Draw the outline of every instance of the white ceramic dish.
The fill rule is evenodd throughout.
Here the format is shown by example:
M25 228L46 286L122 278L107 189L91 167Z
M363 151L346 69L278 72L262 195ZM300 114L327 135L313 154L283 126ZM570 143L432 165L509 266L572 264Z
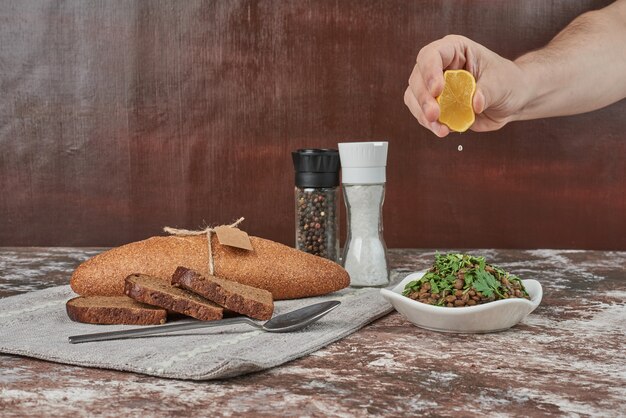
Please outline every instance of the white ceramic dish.
M409 275L391 290L381 288L381 293L394 307L400 313L416 326L437 331L459 333L482 333L503 331L519 323L540 304L542 297L542 288L539 282L535 280L522 280L531 300L517 298L500 300L470 307L455 308L435 306L416 301L402 295L402 291L407 283L413 280L419 280L426 272L416 272Z

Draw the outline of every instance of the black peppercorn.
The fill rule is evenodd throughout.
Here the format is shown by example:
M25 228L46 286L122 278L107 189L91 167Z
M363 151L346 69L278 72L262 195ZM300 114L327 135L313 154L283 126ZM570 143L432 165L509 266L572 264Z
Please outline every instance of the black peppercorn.
M338 203L339 169L339 155L337 150L325 149L301 149L292 153L295 171L296 247L300 250L338 262L339 261L338 214L336 207Z
M332 259L337 261L336 254L338 254L337 226L337 221L334 208L337 199L336 194L337 188L296 188L296 223L297 227L296 240L296 244L297 248L316 255Z

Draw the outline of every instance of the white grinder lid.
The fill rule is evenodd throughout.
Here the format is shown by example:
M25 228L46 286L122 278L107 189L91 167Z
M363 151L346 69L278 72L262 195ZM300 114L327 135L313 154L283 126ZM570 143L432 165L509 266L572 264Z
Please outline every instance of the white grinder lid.
M342 184L378 184L386 182L386 162L387 158L388 142L384 141L378 142L347 142L338 144L342 174Z

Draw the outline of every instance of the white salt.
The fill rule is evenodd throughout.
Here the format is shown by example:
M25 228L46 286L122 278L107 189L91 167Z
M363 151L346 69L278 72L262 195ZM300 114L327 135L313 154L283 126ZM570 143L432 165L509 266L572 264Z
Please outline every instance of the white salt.
M388 266L386 254L386 247L382 235L382 219L381 210L384 197L384 184L362 185L344 185L343 187L348 209L349 226L348 235L348 241L344 252L343 263L350 276L352 286L383 286L388 284Z

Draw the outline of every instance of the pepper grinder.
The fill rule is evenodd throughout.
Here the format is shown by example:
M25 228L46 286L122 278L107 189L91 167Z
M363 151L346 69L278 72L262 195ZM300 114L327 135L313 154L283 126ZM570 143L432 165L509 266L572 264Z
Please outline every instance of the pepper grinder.
M351 143L339 143L339 152L342 169L342 185L348 220L347 227L347 239L343 254L343 265L350 275L351 286L360 287L379 287L386 286L389 282L389 273L386 246L383 237L383 231L382 208L384 200L386 177L386 166L388 142L353 142Z
M291 153L295 170L295 215L296 248L305 252L339 262L339 213L337 209L339 198L339 171L340 167L338 151L333 149L300 149Z

